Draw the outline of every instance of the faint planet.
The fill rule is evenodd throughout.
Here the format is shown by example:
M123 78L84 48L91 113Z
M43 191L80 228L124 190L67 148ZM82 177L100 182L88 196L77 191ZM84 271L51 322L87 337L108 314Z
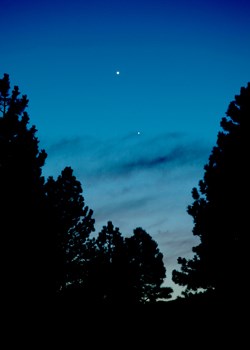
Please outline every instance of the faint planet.
M120 75L120 71L116 71L116 75Z
M139 131L138 130L137 135L140 135L142 133Z

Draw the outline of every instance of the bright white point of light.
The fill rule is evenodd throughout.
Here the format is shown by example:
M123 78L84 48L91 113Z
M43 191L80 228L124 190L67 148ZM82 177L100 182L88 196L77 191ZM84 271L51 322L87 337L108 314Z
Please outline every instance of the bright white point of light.
M136 133L139 135L142 133L139 131Z
M116 75L120 75L120 71L116 71Z

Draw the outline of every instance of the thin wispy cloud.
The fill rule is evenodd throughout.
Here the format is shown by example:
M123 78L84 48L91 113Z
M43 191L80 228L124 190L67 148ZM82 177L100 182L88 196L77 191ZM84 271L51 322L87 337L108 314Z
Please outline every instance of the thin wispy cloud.
M48 147L48 155L54 158L63 158L68 161L71 156L72 163L77 160L78 166L82 165L84 168L84 161L89 160L88 169L93 176L96 173L100 175L115 176L125 176L135 171L155 169L170 165L179 165L198 161L206 155L208 151L208 147L201 141L188 140L185 136L177 133L170 133L154 137L138 136L136 137L128 135L120 138L106 139L97 139L85 137L77 137L70 139L64 139Z
M96 164L97 168L92 170L96 171L99 176L118 177L127 177L132 175L137 172L145 172L171 170L177 167L182 167L188 165L200 164L208 154L208 149L201 143L200 145L194 144L179 144L173 147L168 145L160 147L155 147L153 150L153 145L149 139L148 142L147 147L142 147L139 144L136 150L132 149L130 151L117 154L113 149L113 158L109 156L105 159L105 157L101 159L99 163Z
M178 145L174 148L169 150L164 154L160 149L158 154L153 155L155 156L148 156L143 155L139 158L130 162L124 163L121 168L125 171L131 171L147 169L153 169L168 165L179 164L184 164L190 160L194 160L199 158L202 151L201 148L197 153L197 149L189 145L183 146L185 145Z
M47 147L46 151L50 157L65 155L69 155L73 153L78 153L79 147L80 149L82 148L81 143L82 145L82 138L78 136L79 137L68 138L64 138L55 143L52 144Z
M114 217L118 216L121 217L125 216L130 217L136 209L137 216L138 214L139 216L139 212L143 212L146 206L151 202L153 198L150 194L137 197L133 194L131 196L119 201L115 200L112 202L108 204L102 206L98 211L97 220L106 220L110 215L111 212L113 216Z

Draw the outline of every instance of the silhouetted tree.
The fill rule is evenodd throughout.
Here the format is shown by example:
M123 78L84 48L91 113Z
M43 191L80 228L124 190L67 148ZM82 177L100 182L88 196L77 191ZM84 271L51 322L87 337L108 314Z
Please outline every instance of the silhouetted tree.
M82 190L81 183L74 177L72 167L66 167L61 173L55 181L51 175L47 180L45 185L45 189L50 218L50 228L54 242L55 251L54 254L54 274L55 288L56 292L63 292L66 288L81 285L83 280L84 272L83 266L85 261L84 253L86 240L94 229L93 211L86 206L82 194Z
M194 201L187 209L188 214L192 216L194 223L193 234L200 238L200 244L193 248L194 255L193 259L178 258L178 262L181 266L181 271L173 271L173 281L178 284L186 286L185 296L200 288L214 291L218 297L223 298L239 299L248 292L245 285L249 271L248 253L247 214L247 196L244 201L248 180L248 172L249 146L247 141L249 137L247 120L250 116L250 82L246 87L242 87L239 95L235 95L235 100L230 103L226 115L221 121L221 126L223 130L218 133L217 144L212 151L208 162L205 166L204 178L199 183L199 189L194 188L192 194Z
M126 278L125 275L127 271L126 246L125 248L124 239L119 231L119 228L113 226L112 222L110 220L102 229L96 237L88 240L85 250L85 266L87 273L85 281L84 290L86 300L100 304L114 304L123 302L124 286L126 282Z
M37 131L34 126L28 128L29 118L25 110L28 104L26 94L21 97L17 85L10 94L9 74L5 74L0 81L0 187L1 218L2 257L5 261L2 281L7 293L13 292L16 298L20 296L34 297L50 295L70 285L79 283L83 269L79 269L82 264L84 242L94 227L93 212L85 206L80 182L76 180L70 167L66 167L56 181L50 176L46 183L41 171L47 156L44 150L39 151L39 141L35 135Z
M1 285L16 297L21 296L35 296L42 287L46 278L44 256L47 239L44 230L44 201L43 188L44 180L41 169L46 159L46 154L44 150L39 151L39 141L35 135L37 130L34 126L28 127L29 117L25 110L28 104L27 95L21 95L17 86L10 93L10 82L8 73L4 75L0 82L0 197L1 253L4 263L2 265L3 273L1 277Z
M163 262L163 255L160 251L157 244L148 233L141 228L136 228L134 231L132 236L125 239L127 248L129 263L129 268L128 273L130 286L129 291L131 299L137 302L143 303L150 302L155 302L160 298L167 299L171 297L172 289L168 287L162 287L162 284L166 275L166 269Z

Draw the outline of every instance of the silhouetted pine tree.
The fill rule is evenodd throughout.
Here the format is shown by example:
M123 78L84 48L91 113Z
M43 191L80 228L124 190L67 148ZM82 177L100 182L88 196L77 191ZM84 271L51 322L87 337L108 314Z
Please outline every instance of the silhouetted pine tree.
M128 274L130 287L129 290L131 300L133 300L140 303L155 302L160 298L165 299L171 298L172 289L168 287L162 287L162 284L166 276L166 269L163 260L163 254L159 251L158 245L146 231L141 228L136 228L131 237L125 238L127 249L129 264Z
M15 298L27 296L28 297L37 295L46 278L45 267L42 262L46 254L44 250L47 240L44 230L44 203L43 188L44 180L41 169L46 159L46 154L44 150L39 151L39 141L35 135L37 130L34 126L28 127L29 119L26 109L28 102L26 95L21 96L17 85L10 93L10 82L8 73L4 75L0 82L0 196L1 256L3 260L2 267L1 284L6 291Z
M86 239L89 237L90 233L94 231L94 226L93 211L86 206L82 194L82 190L81 183L74 177L72 167L66 167L61 173L55 181L50 175L45 185L45 189L50 218L50 229L52 233L54 248L55 246L54 259L54 263L51 267L53 270L55 284L54 286L56 293L64 292L67 287L73 287L81 285L84 278L85 248Z
M86 300L99 304L115 304L123 302L124 285L126 284L126 279L125 275L127 271L127 266L126 252L124 243L124 239L119 231L119 228L113 226L112 222L110 220L102 229L99 233L96 238L92 238L88 243L88 249L89 257L86 266L88 272L86 277L84 288Z
M20 297L35 298L40 298L54 295L55 291L61 290L70 284L77 284L81 278L83 254L83 243L94 228L93 212L84 205L84 200L81 194L82 190L80 182L76 180L70 167L66 167L56 181L50 176L46 183L41 171L47 156L44 150L39 151L39 141L35 135L37 131L34 126L28 128L29 118L26 109L28 102L26 95L19 97L20 93L16 85L10 94L10 83L8 74L4 74L4 78L0 80L0 204L2 257L3 263L2 285L8 295L13 295L13 300Z
M181 266L181 272L173 270L173 281L178 284L186 286L186 295L200 288L207 290L214 290L217 296L221 298L238 300L247 294L246 284L249 271L248 253L247 214L247 193L249 149L248 120L250 116L250 82L246 88L242 87L240 92L230 104L225 117L221 121L221 126L223 130L218 133L217 144L213 149L209 158L209 162L205 166L204 178L199 183L199 189L194 188L192 192L194 203L187 208L188 214L192 216L194 223L193 234L199 236L200 244L192 249L195 254L193 259L178 258L178 262Z

